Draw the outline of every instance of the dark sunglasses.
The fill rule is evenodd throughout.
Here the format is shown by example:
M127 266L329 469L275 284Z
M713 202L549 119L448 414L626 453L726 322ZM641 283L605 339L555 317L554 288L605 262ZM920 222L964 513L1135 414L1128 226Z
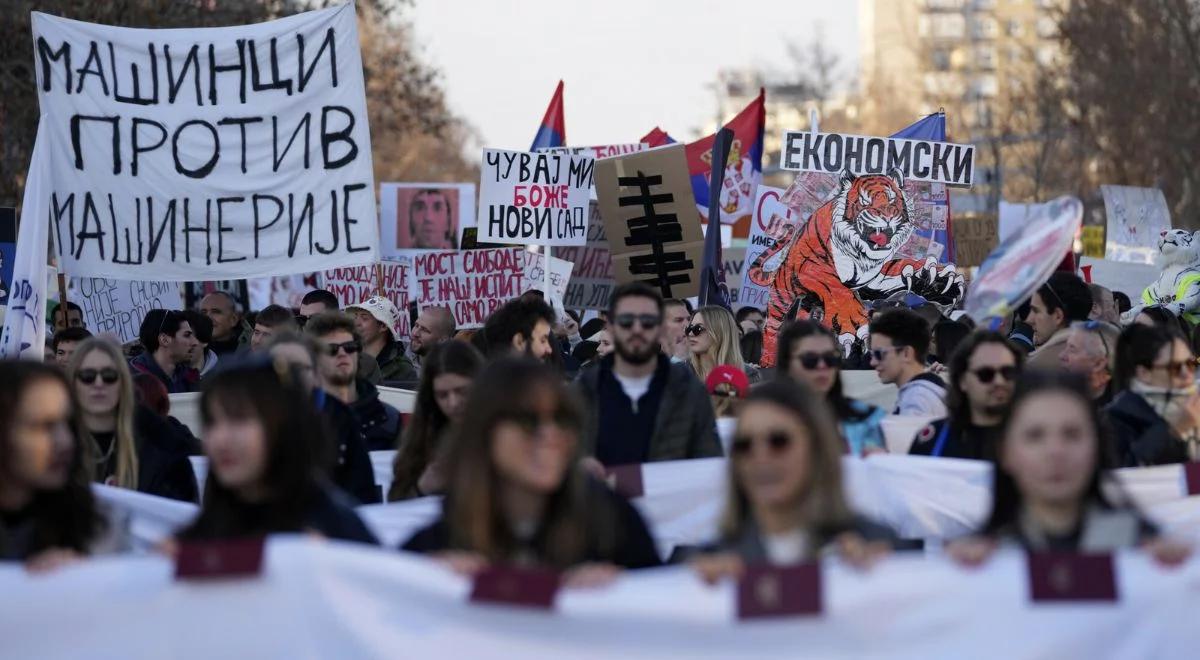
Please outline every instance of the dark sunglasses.
M119 379L119 372L115 369L110 367L97 370L91 368L79 370L76 374L75 379L85 384L93 384L98 377L106 384L111 384L116 383Z
M827 367L834 368L839 367L841 363L841 354L836 351L831 351L827 352L807 352L799 354L796 359L804 369L814 369L822 364Z
M1189 376L1195 373L1197 366L1196 362L1193 358L1192 360L1167 362L1169 363L1158 365L1151 364L1148 369L1155 370L1165 370L1170 374L1175 374Z
M766 443L773 453L778 453L789 447L791 443L791 436L783 431L777 430L769 432L766 436ZM746 456L750 454L754 441L753 436L741 435L735 436L731 444L731 454L734 456Z
M971 372L981 383L988 384L994 381L997 375L1001 377L1007 382L1011 383L1014 382L1019 370L1014 366L1005 366L1000 368L990 367L982 367Z
M358 353L362 347L360 342L355 340L339 343L328 343L326 346L328 356L337 356L339 349L342 350L348 355L353 355Z
M658 327L661 322L661 317L653 314L643 314L639 315L629 313L617 315L613 321L621 328L627 330L632 329L636 322L646 329L653 329Z
M537 431L545 425L553 425L560 429L568 429L576 426L576 417L564 408L560 408L551 415L543 416L527 411L508 412L501 415L500 420L516 424L521 430L530 435L536 435Z
M697 337L705 333L706 329L704 325L698 323L696 324L689 324L685 329L685 334L690 337Z
M888 354L899 351L905 346L897 346L871 349L868 354L875 362L882 362Z

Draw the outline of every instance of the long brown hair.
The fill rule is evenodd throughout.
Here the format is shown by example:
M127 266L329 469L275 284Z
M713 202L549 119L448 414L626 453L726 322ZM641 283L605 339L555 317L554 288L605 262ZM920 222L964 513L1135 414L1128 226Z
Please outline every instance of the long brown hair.
M483 356L467 342L458 340L449 340L435 346L422 363L421 381L418 387L413 412L402 434L400 446L393 464L394 477L388 496L389 502L416 496L416 487L424 470L434 459L440 449L439 441L448 430L450 422L437 403L434 391L434 382L437 377L446 374L452 374L473 380L485 361Z
M548 365L523 358L502 358L488 365L479 376L466 404L471 412L456 431L448 457L451 468L448 493L443 505L452 548L477 552L494 561L511 560L518 543L501 508L502 479L491 457L494 429L510 413L528 409L532 397L554 396L558 409L557 417L568 426L563 430L580 438L582 430L582 409L570 390L565 387L558 372ZM566 474L557 490L548 496L540 527L546 541L542 562L557 568L565 568L583 561L593 539L603 552L611 553L616 545L610 532L616 528L616 521L599 519L607 514L601 507L587 507L587 483L573 456Z
M854 517L843 493L841 461L844 446L827 403L802 382L771 381L754 388L743 403L743 412L756 403L769 404L787 411L808 430L810 451L809 476L801 505L797 512L797 521L810 530L835 530L850 524ZM735 463L736 457L728 461L728 487L726 504L720 527L722 537L727 540L737 539L752 521L753 513L744 488L740 482Z
M77 383L76 376L84 359L94 351L99 351L110 358L118 375L118 399L116 408L113 447L115 468L113 474L116 487L137 490L139 464L134 425L134 419L137 403L134 391L133 378L120 348L109 340L99 337L93 337L82 342L73 355L67 367L68 377L73 386ZM99 456L99 448L92 433L81 422L79 434L81 441L87 443L91 452Z
M699 314L714 343L706 353L699 355L689 353L688 360L699 380L703 383L712 369L719 365L730 365L745 372L746 368L740 346L740 333L733 315L723 307L712 305L699 308L692 316ZM710 396L717 417L723 415L732 404L730 397L718 396Z

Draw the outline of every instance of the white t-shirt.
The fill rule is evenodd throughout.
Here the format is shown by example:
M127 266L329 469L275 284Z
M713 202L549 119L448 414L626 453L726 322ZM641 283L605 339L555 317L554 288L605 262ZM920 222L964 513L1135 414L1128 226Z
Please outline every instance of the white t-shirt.
M770 563L774 565L789 565L798 564L806 559L807 549L807 536L802 530L798 529L784 534L768 535L764 534L761 539L765 552Z
M642 377L629 377L623 376L614 370L613 374L621 386L625 394L632 401L634 413L637 412L639 399L648 392L653 374Z

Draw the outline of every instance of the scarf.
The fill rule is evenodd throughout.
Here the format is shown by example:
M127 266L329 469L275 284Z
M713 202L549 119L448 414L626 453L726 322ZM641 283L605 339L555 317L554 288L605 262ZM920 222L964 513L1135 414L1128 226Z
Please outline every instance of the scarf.
M1197 393L1197 386L1193 384L1185 388L1165 388L1148 385L1135 379L1131 381L1130 390L1143 398L1159 416L1169 422L1191 414L1186 409L1185 402ZM1200 429L1193 428L1187 432L1179 434L1186 447L1187 454L1192 461L1200 460Z

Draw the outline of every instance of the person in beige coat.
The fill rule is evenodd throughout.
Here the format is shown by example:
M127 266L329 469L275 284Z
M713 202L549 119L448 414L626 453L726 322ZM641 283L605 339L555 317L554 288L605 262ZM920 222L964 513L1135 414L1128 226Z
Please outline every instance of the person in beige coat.
M1057 271L1033 294L1030 304L1030 312L1027 320L1034 330L1034 343L1036 347L1029 357L1028 366L1036 369L1053 370L1060 368L1060 356L1066 345L1072 322L1087 320L1092 308L1092 295L1086 283L1075 274Z

